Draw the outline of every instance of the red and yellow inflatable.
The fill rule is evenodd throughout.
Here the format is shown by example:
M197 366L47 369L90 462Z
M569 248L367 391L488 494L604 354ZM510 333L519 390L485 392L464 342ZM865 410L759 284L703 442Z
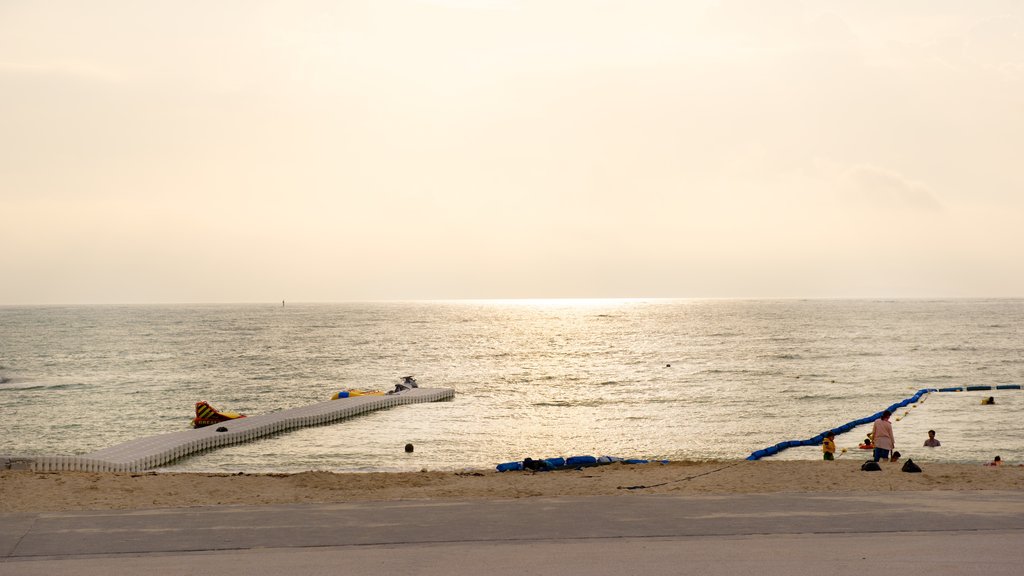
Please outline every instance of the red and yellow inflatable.
M205 401L200 401L195 404L195 410L196 416L191 421L193 428L199 428L222 422L233 419L244 418L244 414L233 412L224 412L216 410Z

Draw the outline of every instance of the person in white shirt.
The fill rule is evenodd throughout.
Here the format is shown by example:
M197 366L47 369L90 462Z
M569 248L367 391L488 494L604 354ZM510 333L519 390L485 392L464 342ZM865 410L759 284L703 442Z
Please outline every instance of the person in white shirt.
M888 460L890 456L890 451L895 449L894 436L892 426L889 420L891 413L889 410L885 410L879 419L874 422L872 430L872 437L874 445L873 455L873 459L876 463L883 459Z

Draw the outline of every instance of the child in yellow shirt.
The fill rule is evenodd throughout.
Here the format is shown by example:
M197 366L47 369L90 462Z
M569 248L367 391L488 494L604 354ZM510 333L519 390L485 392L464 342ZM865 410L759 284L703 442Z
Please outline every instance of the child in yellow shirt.
M834 440L835 433L829 430L822 442L823 459L826 461L833 461L836 448Z

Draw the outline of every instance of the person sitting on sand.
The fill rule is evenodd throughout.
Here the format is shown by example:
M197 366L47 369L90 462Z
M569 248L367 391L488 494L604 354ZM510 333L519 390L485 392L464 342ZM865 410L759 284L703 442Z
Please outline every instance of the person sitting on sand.
M822 442L823 460L828 461L834 460L834 456L836 449L835 443L834 441L835 433L829 430Z
M983 399L981 402L982 405L992 405L996 402L994 402L994 397L990 396L990 397Z
M901 453L897 451L894 451L891 456L890 459L890 463L894 463L898 462L901 456Z
M942 444L935 438L936 432L933 430L928 430L928 439L926 439L924 443L924 447L938 447Z
M987 464L987 466L1000 466L1002 463L1001 457L997 454L992 462Z

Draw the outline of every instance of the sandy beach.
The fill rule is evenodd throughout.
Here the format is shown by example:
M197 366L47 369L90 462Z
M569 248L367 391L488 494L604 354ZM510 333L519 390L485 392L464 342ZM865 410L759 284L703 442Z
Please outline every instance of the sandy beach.
M633 465L620 464L551 472L440 471L346 474L316 471L294 474L115 473L0 471L0 512L35 512L81 510L122 510L217 505L355 502L433 499L509 499L554 496L657 494L731 494L791 492L834 492L841 493L907 491L1024 490L1024 467L1008 466L996 468L978 465L921 463L923 473L903 473L898 465L886 465L878 472L860 471L861 460L838 460L834 462L806 461L728 461Z

